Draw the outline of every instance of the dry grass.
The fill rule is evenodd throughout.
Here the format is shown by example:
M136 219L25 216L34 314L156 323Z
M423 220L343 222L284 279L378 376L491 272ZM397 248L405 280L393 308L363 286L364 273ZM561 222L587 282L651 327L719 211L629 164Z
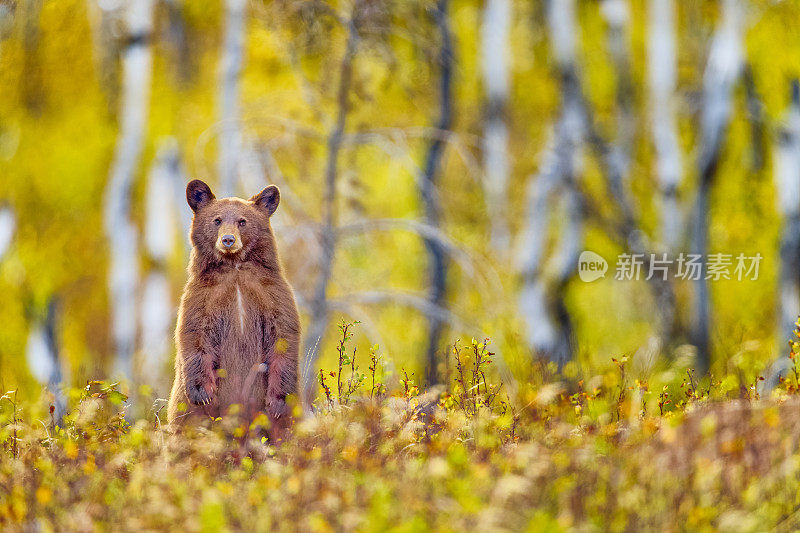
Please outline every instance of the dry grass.
M321 401L317 414L299 421L290 440L276 447L258 437L259 419L247 428L231 416L178 436L158 428L157 414L128 424L120 414L124 399L113 387L94 381L72 399L75 406L59 428L52 421L36 419L35 408L12 407L13 394L4 398L0 415L0 439L4 444L0 466L0 528L5 531L168 530L195 531L247 530L357 531L490 530L717 530L734 531L793 530L800 526L800 408L794 389L787 383L769 399L729 399L717 382L696 383L690 373L671 401L665 389L651 394L646 383L624 380L624 360L616 362L619 371L587 391L583 381L554 381L520 386L513 399L489 380L491 355L484 344L475 343L458 351L455 378L447 391L421 394L406 375L393 395L383 394L379 366L371 356L370 373L362 378L351 358L341 365L346 375L327 376L347 392L349 371L361 385L340 401L335 390Z

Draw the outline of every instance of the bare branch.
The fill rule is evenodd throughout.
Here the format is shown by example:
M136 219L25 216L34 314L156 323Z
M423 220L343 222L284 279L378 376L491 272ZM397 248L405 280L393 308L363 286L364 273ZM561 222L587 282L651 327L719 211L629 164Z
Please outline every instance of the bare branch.
M382 148L387 155L398 157L418 184L423 173L411 156L412 150L408 143L408 139L424 139L430 141L439 140L447 145L449 150L459 157L468 172L468 176L476 183L482 183L482 171L481 166L470 150L477 147L480 139L476 137L452 131L446 131L429 127L410 127L408 128L379 128L360 132L345 136L344 144L362 144L373 143Z
M445 308L437 305L424 296L410 292L395 290L374 290L348 294L330 301L337 302L342 301L346 302L371 305L392 303L415 309L422 313L430 320L436 320L450 324L454 328L466 332L477 330L452 312Z
M343 238L352 235L372 231L385 231L402 230L416 234L428 241L433 241L445 252L457 260L468 275L474 276L474 261L464 249L453 241L439 229L428 224L409 219L388 218L382 219L361 220L344 225L337 228L338 235Z

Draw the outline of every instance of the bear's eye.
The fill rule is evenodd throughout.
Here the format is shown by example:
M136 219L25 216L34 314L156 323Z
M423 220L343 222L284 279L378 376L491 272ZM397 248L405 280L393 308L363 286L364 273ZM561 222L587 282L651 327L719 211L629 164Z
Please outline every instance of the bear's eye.
M240 227L244 227L246 224L246 220L244 219L240 219L238 223Z
M215 218L214 220L214 224L218 226L220 225L222 221L221 220L220 218Z

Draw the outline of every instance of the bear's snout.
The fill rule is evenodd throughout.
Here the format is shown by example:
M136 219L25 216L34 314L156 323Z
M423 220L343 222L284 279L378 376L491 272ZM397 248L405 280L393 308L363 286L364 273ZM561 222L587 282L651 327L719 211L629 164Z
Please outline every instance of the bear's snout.
M241 237L236 229L232 227L226 228L224 224L220 229L216 245L217 250L225 254L232 254L238 252L242 247Z

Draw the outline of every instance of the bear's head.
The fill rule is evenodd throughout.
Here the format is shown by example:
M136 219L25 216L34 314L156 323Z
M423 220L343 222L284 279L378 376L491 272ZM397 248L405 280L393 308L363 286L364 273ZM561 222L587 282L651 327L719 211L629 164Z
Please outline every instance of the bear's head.
M201 180L193 180L187 185L186 194L188 203L194 213L191 231L191 241L197 251L207 257L219 260L246 261L254 251L261 253L274 254L274 239L270 224L270 218L277 209L280 199L278 186L270 185L248 200L233 197L220 199L216 199L209 186Z

